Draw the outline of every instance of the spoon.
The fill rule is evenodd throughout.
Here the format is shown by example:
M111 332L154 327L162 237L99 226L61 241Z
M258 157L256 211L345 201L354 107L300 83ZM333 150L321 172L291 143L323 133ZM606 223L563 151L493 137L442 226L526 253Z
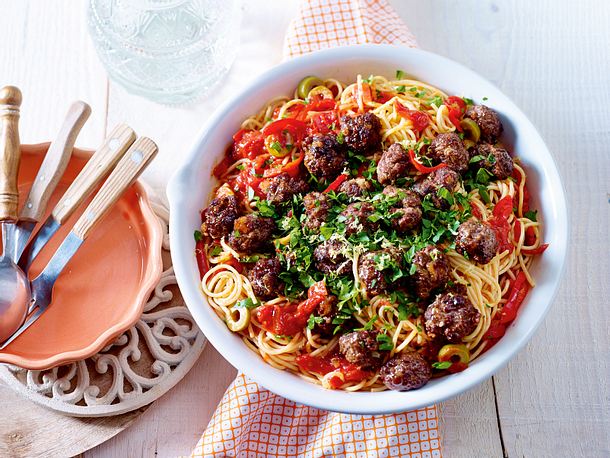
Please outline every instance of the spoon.
M18 194L17 177L21 154L18 126L22 96L18 88L10 86L0 89L0 221L2 225L3 239L3 253L0 259L0 341L4 341L17 330L25 319L31 295L29 282L23 272L12 259L11 254L14 250L13 239L8 236L9 227L17 222L18 202Z

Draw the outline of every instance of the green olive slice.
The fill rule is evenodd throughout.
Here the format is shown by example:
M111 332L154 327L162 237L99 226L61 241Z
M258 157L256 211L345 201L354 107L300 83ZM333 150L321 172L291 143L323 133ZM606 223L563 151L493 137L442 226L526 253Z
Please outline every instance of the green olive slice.
M297 88L297 94L299 98L304 99L308 97L309 93L313 87L320 85L323 83L318 77L314 76L307 76L300 81Z
M230 313L227 317L227 325L230 330L234 332L238 332L243 330L247 328L249 324L251 316L251 310L245 307L234 307L230 309Z
M479 141L481 133L479 127L475 121L469 118L465 118L460 121L460 125L467 135L467 138L471 140L475 143Z

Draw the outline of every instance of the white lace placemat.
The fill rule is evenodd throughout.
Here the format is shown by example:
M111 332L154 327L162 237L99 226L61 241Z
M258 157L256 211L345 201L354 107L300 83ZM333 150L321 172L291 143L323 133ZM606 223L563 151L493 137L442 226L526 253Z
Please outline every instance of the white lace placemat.
M185 305L178 289L169 254L169 244L168 229L169 213L164 204L152 203L153 209L162 222L164 233L163 243L164 271L138 322L103 350L90 358L42 371L27 370L4 364L0 365L0 378L17 393L36 403L64 414L83 417L96 417L117 415L137 409L153 402L178 383L190 370L204 349L206 339L199 330Z

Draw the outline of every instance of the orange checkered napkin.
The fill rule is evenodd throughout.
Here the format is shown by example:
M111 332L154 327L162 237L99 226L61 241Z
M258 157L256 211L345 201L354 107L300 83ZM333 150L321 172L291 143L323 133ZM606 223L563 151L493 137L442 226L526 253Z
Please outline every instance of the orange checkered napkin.
M193 452L193 457L219 458L224 457L249 458L302 458L335 457L354 458L367 457L441 458L436 406L398 414L374 416L350 415L326 411L294 403L263 388L240 373L227 390L203 435ZM416 40L386 0L303 0L298 16L290 25L284 45L284 53L287 58L329 47L362 43L393 43L416 47Z
M193 453L193 457L282 458L307 458L330 457L360 458L385 457L440 458L441 454L438 433L436 407L431 407L398 414L373 416L351 415L331 412L295 403L272 393L240 374L227 390L205 432Z
M314 51L331 47L368 43L402 44L412 47L417 47L417 42L405 24L386 0L303 0L298 16L292 21L288 30L284 45L284 56L288 58Z

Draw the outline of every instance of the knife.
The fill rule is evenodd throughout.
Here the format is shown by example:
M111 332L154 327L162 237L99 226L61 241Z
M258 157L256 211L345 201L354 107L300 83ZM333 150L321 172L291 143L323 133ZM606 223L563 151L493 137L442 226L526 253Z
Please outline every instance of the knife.
M71 105L56 139L51 143L33 183L20 214L18 223L9 227L9 235L13 241L12 259L17 263L23 252L34 228L43 215L50 197L61 179L69 162L77 136L90 115L91 109L89 105L81 101L77 101Z
M96 225L109 211L130 185L134 182L156 155L158 150L157 146L150 138L140 137L131 147L117 165L101 188L74 226L44 269L31 283L32 299L31 314L20 328L6 341L0 345L0 350L5 348L34 323L47 309L51 303L54 284L58 277Z
M103 178L115 167L117 163L136 139L135 132L128 126L121 124L116 127L106 139L102 145L93 155L56 205L51 213L34 237L21 256L18 265L27 272L33 261L47 243L62 225L91 193Z

